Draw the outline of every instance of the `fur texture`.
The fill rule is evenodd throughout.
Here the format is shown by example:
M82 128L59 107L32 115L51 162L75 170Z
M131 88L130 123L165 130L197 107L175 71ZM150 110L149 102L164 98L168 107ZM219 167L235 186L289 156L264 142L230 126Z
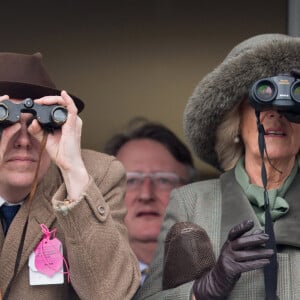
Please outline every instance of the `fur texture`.
M241 43L234 48L220 65L202 79L187 102L183 118L184 132L188 141L199 158L220 170L221 169L217 155L214 149L216 136L215 135L216 129L221 123L224 117L235 105L239 105L248 95L249 90L252 84L259 79L289 72L294 68L300 69L300 38L291 37L281 34L265 34L253 37Z

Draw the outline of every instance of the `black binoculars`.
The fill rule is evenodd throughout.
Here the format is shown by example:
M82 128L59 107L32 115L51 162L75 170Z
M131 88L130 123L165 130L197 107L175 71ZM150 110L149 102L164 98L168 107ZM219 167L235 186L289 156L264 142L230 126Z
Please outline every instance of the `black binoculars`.
M67 111L65 107L58 105L42 105L36 104L31 98L27 98L19 103L12 102L11 100L5 100L0 103L0 128L7 127L19 121L20 119L21 113L31 113L37 120L43 129L48 130L53 130L59 128L66 121L67 117Z
M276 110L281 114L285 116L290 122L300 123L300 79L287 75L278 75L278 76L260 79L253 84L250 90L249 96L250 102L254 109L258 111L263 111L272 109Z

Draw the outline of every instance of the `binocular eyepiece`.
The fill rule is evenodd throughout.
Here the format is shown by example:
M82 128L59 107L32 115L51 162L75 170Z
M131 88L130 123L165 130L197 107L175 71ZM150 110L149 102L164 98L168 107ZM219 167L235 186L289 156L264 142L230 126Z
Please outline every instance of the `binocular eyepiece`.
M260 79L253 84L250 90L249 96L250 102L254 109L258 111L263 111L272 109L276 110L281 114L285 116L290 122L300 123L300 79L287 75L278 75L278 76Z
M66 121L68 112L65 107L58 105L42 105L36 104L31 98L27 98L19 103L15 103L10 100L5 100L0 103L0 128L4 128L9 126L19 121L22 113L31 113L37 120L43 129L51 131L60 127Z

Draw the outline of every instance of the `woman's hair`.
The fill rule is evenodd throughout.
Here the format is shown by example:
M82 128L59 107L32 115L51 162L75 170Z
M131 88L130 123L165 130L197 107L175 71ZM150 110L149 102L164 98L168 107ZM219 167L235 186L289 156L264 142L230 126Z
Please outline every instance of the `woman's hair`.
M244 152L244 145L241 137L239 133L241 116L240 113L240 105L236 105L230 112L225 115L221 123L217 128L216 133L215 150L218 156L219 163L221 168L226 171L234 167L241 156ZM235 140L238 138L237 142Z

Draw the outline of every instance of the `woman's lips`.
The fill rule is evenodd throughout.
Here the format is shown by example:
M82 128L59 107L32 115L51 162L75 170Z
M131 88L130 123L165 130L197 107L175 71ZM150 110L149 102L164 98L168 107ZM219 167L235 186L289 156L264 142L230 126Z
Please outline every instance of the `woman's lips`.
M268 136L286 136L285 132L283 130L277 129L269 129L265 130L265 135Z

